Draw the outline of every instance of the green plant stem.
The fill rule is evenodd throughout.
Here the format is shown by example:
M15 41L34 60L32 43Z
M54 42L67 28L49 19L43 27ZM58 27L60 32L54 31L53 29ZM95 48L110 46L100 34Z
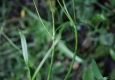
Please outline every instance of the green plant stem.
M64 0L61 0L63 1L64 9L59 0L57 0L60 6L68 18L72 24L75 24L70 15L66 7Z
M45 56L42 60L34 73L34 76L33 74L32 80L34 80L37 74L46 60L50 54L53 48L53 46L55 46L59 41L60 40L60 36L58 36L55 41L53 45L51 47L47 52Z
M36 5L35 0L33 0L35 8L39 17L42 24L45 29L50 36L52 39L53 37L52 36L44 24L39 13Z
M74 19L75 25L76 23L76 16L75 9L75 5L74 0L72 0L72 5L73 9Z
M18 28L21 40L22 50L24 60L28 70L29 74L29 79L31 80L30 70L29 66L28 53L27 44L26 39L23 33L22 33Z
M77 37L78 39L77 35L76 22L75 17L75 13L74 8L75 10L74 1L75 0L72 0L73 6L74 20L72 19L66 7L64 0L62 0L64 7L64 9L62 6L59 1L60 0L57 0L59 4L63 10L70 21L73 27L74 27L75 39L76 40L75 47L74 55L72 61L72 63L71 64L68 72L64 79L65 80L67 80L69 76L72 69L73 65L75 61L75 59L77 52L76 54L77 50L77 46L78 42Z
M52 38L53 42L53 47L51 60L50 67L48 74L48 76L47 80L50 80L52 71L54 59L55 48L54 44L55 40L55 28L54 17L54 13L53 6L51 2L51 0L49 0L50 4L51 14L52 12L52 18L53 30L53 40Z
M48 77L47 80L50 80L52 71L54 59L55 48L54 47L56 46L53 45L52 54L51 63L50 64L50 68L48 73ZM53 44L54 44L54 38L53 40Z
M76 41L75 48L74 55L72 59L72 63L71 64L68 72L65 78L63 79L66 80L67 80L70 74L75 61L75 59L77 52L77 43L78 45L77 37L77 33L76 26L74 31L75 33L75 37Z

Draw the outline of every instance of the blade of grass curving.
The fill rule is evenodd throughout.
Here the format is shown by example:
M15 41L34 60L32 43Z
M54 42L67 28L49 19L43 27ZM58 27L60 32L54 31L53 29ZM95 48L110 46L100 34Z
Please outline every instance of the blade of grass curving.
M35 8L39 18L40 18L40 20L43 26L47 32L50 36L52 38L53 38L51 34L46 27L43 22L39 13L36 5L35 0L33 0Z
M98 80L104 80L104 79L99 70L96 64L95 60L92 60L92 69L95 76Z
M60 38L60 36L58 36L54 43L48 51L45 56L40 63L35 72L32 78L32 80L34 80L39 71L46 60L50 54L54 46L59 42Z

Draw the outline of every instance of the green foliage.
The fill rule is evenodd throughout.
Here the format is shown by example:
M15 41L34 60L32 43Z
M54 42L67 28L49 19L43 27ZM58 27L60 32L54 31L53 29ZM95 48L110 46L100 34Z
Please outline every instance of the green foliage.
M114 22L115 20L114 14L115 12L115 0L108 1L106 0L102 2L101 0L61 0L63 1L57 0L34 0L34 2L27 0L23 1L17 0L2 0L0 7L0 46L0 66L1 64L0 73L0 80L57 80L80 80L82 77L82 80L95 80L95 78L99 80L106 80L106 76L110 80L115 79L114 73L115 69L114 67L115 55L115 36L114 38L115 26ZM96 62L93 60L91 65L91 59L96 59ZM24 15L22 16L22 10ZM18 36L20 32L20 37ZM19 42L21 38L21 43ZM17 30L17 26L19 30Z
M85 71L84 69L82 80L94 80L94 76L93 71L91 66L87 66L89 67L85 68Z
M92 69L95 76L98 80L104 80L104 79L99 70L97 66L95 61L93 59L92 61Z
M20 31L19 30L20 37L21 39L22 51L25 63L26 63L27 66L29 62L28 57L28 53L26 40L22 32Z
M114 50L110 49L110 54L113 60L115 61L115 54Z
M1 27L0 30L0 37L1 39L1 35L2 33L3 27Z

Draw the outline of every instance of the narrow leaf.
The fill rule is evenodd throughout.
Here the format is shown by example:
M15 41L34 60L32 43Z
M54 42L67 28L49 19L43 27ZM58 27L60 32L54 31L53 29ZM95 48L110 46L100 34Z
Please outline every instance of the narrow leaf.
M19 29L19 32L21 40L22 49L24 60L27 66L28 64L28 53L26 40L24 35Z
M92 69L95 76L98 80L104 80L103 77L100 72L95 61L93 59L92 62Z
M3 29L2 25L0 28L0 38L1 40L1 36Z
M51 47L47 52L46 54L38 66L33 75L32 80L34 80L37 75L39 72L39 71L42 67L46 60L50 54L53 48L53 46L54 46L59 42L60 38L60 36L58 36L54 43Z
M66 56L72 59L74 55L73 56L74 53L70 50L69 50L65 44L61 41L58 43L58 48L63 52L64 52L65 55L68 55ZM76 62L81 63L84 61L83 59L78 56L75 57Z
M83 80L94 80L94 76L93 71L91 66L89 66L84 70L83 75Z
M115 54L114 50L110 49L110 54L113 60L115 61Z

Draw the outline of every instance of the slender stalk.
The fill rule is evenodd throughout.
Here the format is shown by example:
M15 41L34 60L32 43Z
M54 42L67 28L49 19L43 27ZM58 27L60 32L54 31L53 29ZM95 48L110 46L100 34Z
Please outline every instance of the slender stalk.
M55 28L54 17L54 13L53 6L51 0L49 0L50 4L51 14L52 12L52 18L53 30L53 40L52 38L53 42L53 47L51 60L50 67L48 74L47 80L50 80L52 71L54 59L55 48L54 44L55 40Z
M75 61L75 59L77 52L77 46L78 42L77 37L77 31L75 26L75 31L74 29L76 42L75 44L75 48L74 55L72 59L72 63L71 64L68 72L65 78L63 79L66 80L67 80L70 74Z
M75 11L74 6L74 0L72 0L73 4L73 9L74 13L73 11L74 15L74 20L72 19L66 7L64 0L62 1L64 6L64 8L59 1L60 0L57 0L62 9L70 21L71 23L74 28L75 38L76 41L74 54L71 65L70 66L70 67L66 76L64 79L65 80L67 80L69 76L72 69L73 65L75 61L76 54L77 50L77 43L78 45L77 40L77 34L76 23L75 25L76 22L75 17L75 13L74 9ZM54 58L55 44L54 46L55 36L55 31L54 20L54 16L53 7L51 1L52 0L49 0L50 4L50 6L52 14L52 18L53 30L53 36L51 36L51 35L47 29L42 21L42 20L38 12L37 8L35 4L35 1L33 0L34 2L35 7L38 15L39 16L42 23L46 30L50 35L52 38L53 44L52 48L53 46L52 55L50 66L50 70L49 71L47 80L50 80L52 71L53 64Z
M53 30L53 36L52 36L45 26L43 22L37 9L37 7L35 3L35 0L33 0L36 10L41 22L45 29L51 37L53 42L52 46L53 44L52 56L50 66L50 70L49 71L47 80L51 80L50 79L52 71L53 64L54 58L54 54L55 48L54 50L55 46L54 44L56 43L54 43L55 41L55 28L54 23L55 25L54 20L54 14L53 7L51 1L52 0L49 0L50 4L50 6L52 14L52 18ZM35 77L37 73L38 72L36 72L33 77L32 80L34 80ZM38 67L37 71L40 69Z
M59 4L65 13L68 18L72 24L73 28L74 26L75 39L76 43L75 44L74 56L73 57L72 62L69 69L67 74L64 79L65 80L67 80L71 72L73 65L75 61L75 59L77 52L76 54L77 50L78 40L77 41L78 36L77 35L76 22L75 17L75 13L74 8L75 10L74 1L75 0L72 0L73 10L74 16L74 20L72 19L66 7L64 0L62 0L64 7L64 9L62 6L59 1L60 0L57 0Z
M75 24L69 13L67 9L64 1L62 0L63 2L64 7L62 6L59 0L57 0L60 6L68 18L72 24L72 25L76 25Z
M62 1L64 5L65 10L68 15L68 17L73 25L75 24L68 11L65 4L64 0L62 0Z
M74 54L71 65L70 66L69 70L65 78L63 79L66 80L67 80L70 74L75 61L75 59L77 52L76 54L77 50L78 41L77 38L78 38L77 35L77 30L75 25L76 23L75 16L76 18L75 13L75 9L74 0L72 0L73 9L74 17L74 23L75 21L74 27L75 39L75 49Z
M75 1L73 0L72 1L73 12L74 16L73 15L75 24L76 26L76 18L75 7Z
M35 8L39 17L42 24L45 29L50 36L52 39L53 37L52 36L44 24L39 13L36 5L35 0L33 0Z
M58 2L58 3L66 15L67 17L68 15L65 10L61 4L59 0L57 0Z
M50 80L52 71L54 59L55 48L54 47L56 46L53 45L52 56L51 60L50 67L48 74L47 80ZM53 44L54 44L54 38L53 40Z
M53 46L54 46L59 42L60 38L60 36L58 36L55 41L53 45L51 47L47 52L46 54L40 63L33 75L32 80L34 80L39 71L43 65L50 54L53 48Z

